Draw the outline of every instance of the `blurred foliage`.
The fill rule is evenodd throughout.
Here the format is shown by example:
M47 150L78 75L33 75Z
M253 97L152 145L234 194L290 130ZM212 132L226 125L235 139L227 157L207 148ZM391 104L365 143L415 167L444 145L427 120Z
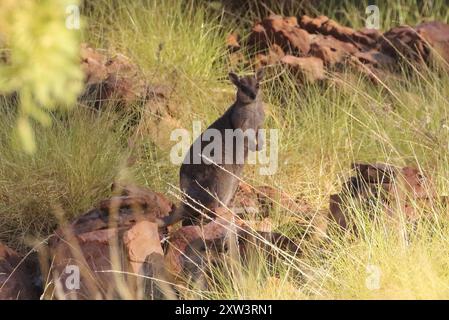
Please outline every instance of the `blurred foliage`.
M17 121L17 133L24 150L28 153L33 153L36 148L34 133L32 126L32 119L43 125L48 126L51 122L50 111L73 105L82 88L83 75L79 64L79 42L80 34L79 30L69 28L65 25L72 13L69 9L76 5L78 1L68 0L1 0L0 5L0 43L5 61L0 61L0 93L5 94L16 93L20 102Z

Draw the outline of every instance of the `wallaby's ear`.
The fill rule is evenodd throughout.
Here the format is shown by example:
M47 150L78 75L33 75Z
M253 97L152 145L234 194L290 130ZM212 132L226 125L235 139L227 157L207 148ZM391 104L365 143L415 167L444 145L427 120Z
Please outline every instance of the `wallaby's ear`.
M230 72L229 74L229 78L234 85L238 86L240 85L240 81L238 75L233 72Z
M256 79L258 82L262 81L262 80L264 76L264 70L263 68L259 68L256 72Z

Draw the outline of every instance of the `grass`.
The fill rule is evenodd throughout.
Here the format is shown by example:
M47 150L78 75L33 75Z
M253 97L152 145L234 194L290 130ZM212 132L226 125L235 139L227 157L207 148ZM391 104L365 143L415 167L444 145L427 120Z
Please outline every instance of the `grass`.
M9 136L14 129L14 114L4 111L0 121L1 148L0 171L1 182L0 197L0 222L1 227L0 239L22 248L27 237L45 236L55 227L56 221L52 211L56 206L61 207L69 220L90 208L109 193L111 182L124 173L124 164L127 152L120 136L121 132L114 127L111 115L105 114L98 116L79 108L60 119L55 118L50 128L35 127L39 148L33 156L23 154Z
M449 78L448 73L426 70L403 71L400 81L384 78L384 85L375 85L354 73L335 74L325 85L297 85L293 76L272 68L263 85L268 117L265 127L279 129L279 169L274 176L259 176L255 167L247 166L244 179L254 185L269 184L307 201L318 211L328 208L328 195L340 191L341 183L349 176L349 164L355 161L380 162L421 167L433 175L440 195L449 195L449 110L448 106ZM56 226L53 209L60 206L69 218L81 214L109 194L110 183L118 179L132 180L158 191L166 192L169 184L178 185L178 168L169 162L170 144L155 138L150 129L157 124L158 116L149 109L140 110L141 122L131 130L124 130L124 120L112 112L94 113L79 106L64 117L55 116L52 128L36 127L38 151L34 156L25 156L12 144L13 114L5 111L0 119L0 239L22 250L31 236L44 237ZM210 292L200 293L208 298L247 299L269 298L282 299L310 299L449 298L448 245L447 233L449 225L446 210L437 204L432 209L432 219L424 219L417 228L406 227L409 241L405 244L382 212L378 221L371 221L360 207L353 209L357 227L363 231L360 237L333 231L319 248L305 240L302 245L306 254L300 259L279 259L270 267L263 252L254 252L248 265L237 265L237 273L231 259L214 271L214 284ZM176 124L190 129L192 120L201 120L204 129L232 103L234 88L225 80L228 68L226 57L225 35L232 30L248 30L248 22L257 17L257 12L244 12L241 19L235 19L235 12L222 11L201 2L185 2L180 0L127 2L102 0L86 8L88 26L83 37L95 46L130 56L153 82L166 84L174 88L167 105ZM382 29L397 25L396 17L401 14L405 22L413 25L425 18L448 22L448 15L444 1L434 1L434 7L425 11L419 1L380 2ZM289 8L290 12L310 11L336 18L343 24L361 27L364 6L345 1L331 1L324 6ZM300 240L303 230L281 227L282 217L294 214L286 210L274 213L275 227ZM380 288L370 289L367 284L376 274L380 275ZM132 165L126 165L129 155L136 159ZM188 291L185 297L199 297ZM133 149L126 142L133 139Z

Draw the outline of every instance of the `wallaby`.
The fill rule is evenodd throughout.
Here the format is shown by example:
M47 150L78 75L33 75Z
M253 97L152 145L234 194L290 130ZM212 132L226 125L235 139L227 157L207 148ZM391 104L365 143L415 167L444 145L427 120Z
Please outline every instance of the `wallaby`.
M234 73L229 73L229 78L237 88L236 100L232 106L200 135L191 146L180 169L180 187L186 196L184 202L168 216L158 221L161 227L167 226L183 220L183 225L200 224L202 215L198 210L205 212L203 206L208 209L205 213L212 217L215 209L220 206L227 205L235 194L239 181L236 177L241 177L245 161L248 155L248 150L257 151L263 148L262 137L258 134L263 124L265 116L261 94L259 88L259 84L263 76L263 70L259 69L254 76L245 76L240 78ZM211 153L212 157L218 156L222 159L221 163L214 163L207 160L203 153L211 143L222 146L218 151L214 149ZM232 131L236 138L232 138L232 143L226 142L225 138ZM215 141L217 132L220 132L221 141ZM194 158L200 156L201 163L195 163ZM211 133L214 133L213 139L211 140ZM197 156L194 152L202 154Z

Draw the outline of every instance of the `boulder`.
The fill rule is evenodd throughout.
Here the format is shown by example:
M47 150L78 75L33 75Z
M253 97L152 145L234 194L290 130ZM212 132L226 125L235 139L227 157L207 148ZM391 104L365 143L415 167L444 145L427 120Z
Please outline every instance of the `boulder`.
M414 28L410 26L401 26L393 28L385 33L379 43L379 47L382 52L397 59L404 57L413 62L419 62L428 63L434 60L437 55L447 63L449 63L449 25L441 22L433 21L420 24Z
M203 226L184 226L172 234L168 240L169 244L165 257L165 264L169 273L178 282L189 282L201 289L207 289L212 267L223 261L222 253L229 252L232 259L241 259L243 263L247 256L255 252L264 252L271 262L287 253L296 255L300 253L299 247L294 241L279 233L272 232L271 220L267 219L260 221L246 221L234 216L230 211L224 208L219 208L216 219Z
M169 242L165 257L166 266L168 270L176 279L185 276L189 276L199 273L204 263L203 259L205 254L204 250L206 250L205 243L223 242L228 234L237 234L245 228L245 221L235 216L232 212L225 208L219 207L215 213L217 218L202 226L186 226L182 227L170 235L168 242ZM186 270L186 264L189 264L189 270ZM195 266L195 270L191 269Z
M268 65L281 64L300 75L299 80L306 80L312 82L326 79L325 71L334 67L348 64L358 71L366 75L368 79L375 83L380 83L383 78L394 77L395 65L404 57L413 63L434 61L436 56L441 56L447 67L449 60L449 25L436 21L423 23L414 28L409 26L401 26L393 28L383 34L374 29L365 29L357 30L341 25L337 22L325 16L320 16L313 18L306 15L302 16L299 22L296 17L284 17L277 15L271 15L261 21L257 21L253 26L246 44L251 49L248 62L242 56L241 45L234 34L230 35L228 39L229 46L233 48L232 55L239 53L239 63L245 63L257 68Z
M88 299L137 298L141 297L146 293L145 288L148 284L143 277L148 277L147 273L151 271L153 277L163 277L160 271L165 269L163 265L163 249L160 242L166 237L167 230L159 230L154 218L168 215L172 209L172 204L162 195L146 189L132 186L124 187L114 185L113 190L120 190L120 194L104 201L97 206L68 225L59 228L50 242L50 253L53 258L52 273L55 283L55 296L60 299ZM79 274L78 284L74 282L74 269L78 270ZM175 296L167 287L162 290L170 297ZM158 295L154 291L145 294L153 296ZM153 288L154 281L149 281Z
M31 260L27 257L23 257L13 250L0 242L0 300L30 300L39 299L40 295L40 291L37 285L36 280L34 275L38 272L39 269L38 264Z
M290 68L292 72L298 75L302 79L309 82L314 82L318 80L322 80L326 79L323 61L322 59L314 57L298 57L290 55L286 55L280 60L282 64Z
M347 58L352 55L359 51L352 43L348 42L344 42L337 39L332 36L323 36L319 35L314 38L311 45L310 54L322 60L326 66L333 67L346 61Z
M240 45L240 39L239 35L235 32L230 34L229 34L226 39L226 43L228 50L230 50L232 52L239 50L241 46Z
M284 17L276 15L271 15L260 22L256 23L249 38L248 44L259 49L266 49L275 44L279 46L283 51L301 55L305 55L308 53L310 46L310 38L308 33L300 28L295 17L284 18Z
M306 201L294 198L281 190L268 186L261 186L253 187L246 183L242 182L241 181L234 197L231 202L230 207L233 212L239 215L244 213L252 215L256 215L265 218L269 216L270 211L277 207L282 210L286 210L293 213L300 214L306 214L313 210L311 207Z
M331 219L344 229L348 229L352 225L351 216L351 212L347 205L351 202L358 203L369 214L374 214L373 209L380 206L393 220L398 221L400 216L404 216L407 221L413 222L421 217L421 209L425 212L429 209L436 200L440 200L435 190L435 187L430 177L416 168L410 167L405 167L401 168L385 164L371 164L355 163L352 167L356 174L349 178L343 185L341 193L330 196L329 210ZM352 230L356 231L353 227Z
M446 63L449 63L449 25L445 23L434 21L420 24L415 28L420 35L436 52ZM432 56L432 50L431 53Z
M377 30L369 29L363 29L358 31L348 27L340 25L339 23L325 16L319 16L314 19L304 14L300 21L300 27L312 34L318 34L326 36L330 36L343 42L352 43L361 50L364 50L375 46L380 35L380 34Z
M121 106L127 106L133 103L147 103L154 100L165 99L170 93L170 89L165 86L152 84L147 81L141 70L127 57L121 54L117 54L113 56L109 56L107 52L103 53L85 44L81 45L81 66L85 76L85 88L80 100L97 108L101 108L105 104L112 101Z
M417 33L415 29L409 26L398 26L400 27L395 27L384 33L383 36L379 42L379 48L381 52L397 60L403 57L412 61L426 61L428 58L428 50L421 36Z

